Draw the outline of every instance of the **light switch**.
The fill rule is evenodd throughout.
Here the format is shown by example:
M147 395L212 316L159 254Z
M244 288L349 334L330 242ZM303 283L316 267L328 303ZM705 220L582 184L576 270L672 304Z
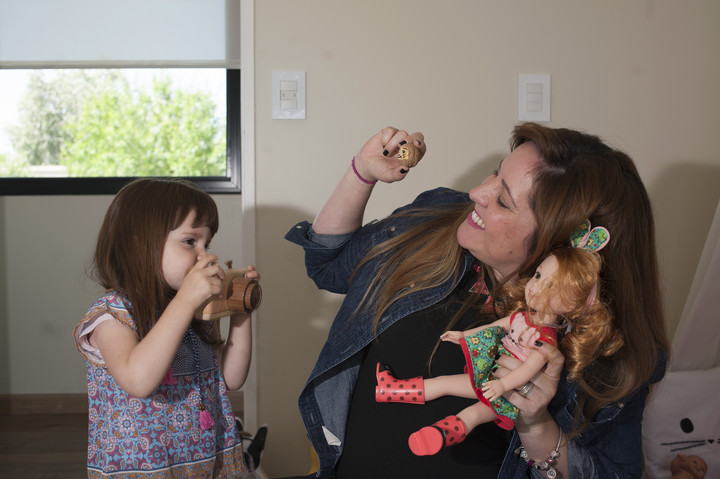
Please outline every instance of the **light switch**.
M541 121L550 122L550 75L530 75L520 74L518 80L518 120L523 121Z
M297 71L272 71L272 119L305 119L305 72Z

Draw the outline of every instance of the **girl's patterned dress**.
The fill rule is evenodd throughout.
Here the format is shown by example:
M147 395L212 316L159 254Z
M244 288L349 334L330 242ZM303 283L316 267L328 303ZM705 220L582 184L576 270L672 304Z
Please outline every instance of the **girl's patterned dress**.
M88 452L88 478L150 478L155 479L176 477L219 478L233 477L245 471L241 441L218 362L211 346L204 342L189 328L177 352L167 377L150 396L142 398L132 396L123 390L108 371L100 354L88 341L88 336L99 323L106 320L118 321L137 332L127 300L113 291L102 296L91 308L74 330L76 346L86 360L89 407ZM201 419L200 411L206 410Z
M535 342L540 341L557 346L557 332L555 328L549 327L541 327L532 323L525 312L513 313L511 319L510 330L507 334L501 326L494 326L483 329L472 335L466 337L460 343L466 359L465 371L469 376L478 399L492 409L498 417L494 422L503 429L512 430L518 414L518 409L502 396L495 401L491 402L483 396L482 383L495 379L492 373L492 368L497 354L504 354L513 356L523 361L527 358L531 350L535 348Z

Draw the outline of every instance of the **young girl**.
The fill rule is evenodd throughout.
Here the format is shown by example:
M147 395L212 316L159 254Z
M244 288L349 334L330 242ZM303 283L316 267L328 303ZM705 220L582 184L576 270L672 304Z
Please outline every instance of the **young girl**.
M425 380L421 377L404 380L396 380L390 371L377 368L376 401L381 402L399 402L419 404L447 395L478 398L479 402L412 434L409 439L409 446L415 455L433 455L444 447L462 442L468 432L481 423L495 421L500 427L511 430L519 412L502 394L522 386L519 392L526 396L532 391L532 380L542 369L558 344L558 328L567 331L561 343L570 380L581 381L585 367L600 356L612 354L623 342L612 326L611 317L605 305L599 301L597 292L601 262L595 251L603 248L609 238L605 231L602 235L588 233L589 225L583 225L581 238L573 240L581 246L556 249L538 267L534 275L522 284L507 289L509 310L516 312L490 324L462 332L450 330L441 336L442 340L460 344L465 355L467 374L441 376ZM499 379L493 379L493 362L498 354L510 354L523 361L521 366Z
M247 377L251 352L251 322L249 314L237 313L231 317L227 341L221 340L218 322L192 320L196 311L221 290L224 273L215 256L206 252L218 227L218 213L213 198L182 180L139 179L122 188L110 205L99 233L94 259L94 272L97 280L107 291L91 308L74 331L76 346L86 359L89 406L88 477L153 477L232 477L246 470L241 443L226 390L239 390ZM251 265L246 277L258 279L258 274Z

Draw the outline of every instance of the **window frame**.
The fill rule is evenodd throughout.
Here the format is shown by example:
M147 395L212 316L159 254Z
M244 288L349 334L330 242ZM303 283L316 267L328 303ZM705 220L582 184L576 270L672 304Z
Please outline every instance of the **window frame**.
M213 194L241 194L241 137L242 133L241 116L241 73L239 69L228 69L226 71L227 135L226 155L227 161L227 176L187 177L180 177L191 181L205 192ZM116 194L124 185L139 177L27 178L6 178L0 178L0 196L78 195Z

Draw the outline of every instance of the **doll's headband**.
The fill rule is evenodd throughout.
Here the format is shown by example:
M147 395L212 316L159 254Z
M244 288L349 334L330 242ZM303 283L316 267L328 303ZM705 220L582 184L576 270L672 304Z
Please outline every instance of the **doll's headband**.
M584 249L593 252L598 252L608 244L610 239L610 233L605 227L599 226L591 229L591 224L589 220L585 220L581 226L570 236L570 242L572 247Z

